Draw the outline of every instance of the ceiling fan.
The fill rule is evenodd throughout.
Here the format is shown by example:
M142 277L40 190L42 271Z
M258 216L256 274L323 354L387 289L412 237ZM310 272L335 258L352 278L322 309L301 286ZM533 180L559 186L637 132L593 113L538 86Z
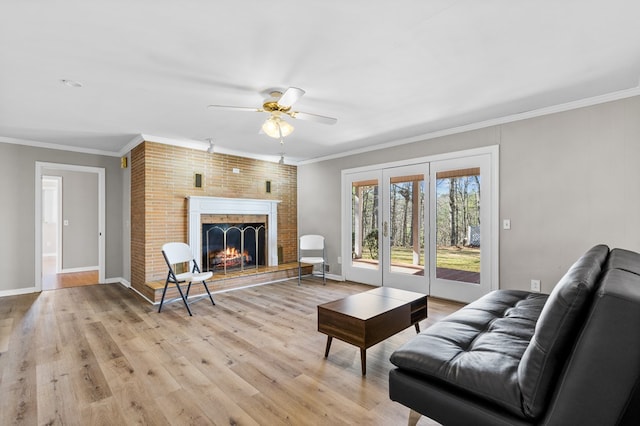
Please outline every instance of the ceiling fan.
M304 90L294 87L290 87L283 92L276 90L270 91L270 97L265 100L261 108L217 105L209 105L208 108L216 109L258 112L266 112L271 115L266 119L262 126L262 131L271 137L282 139L290 134L294 130L293 126L283 119L283 114L295 119L307 120L331 125L337 122L336 118L292 110L292 106L296 102L305 94Z

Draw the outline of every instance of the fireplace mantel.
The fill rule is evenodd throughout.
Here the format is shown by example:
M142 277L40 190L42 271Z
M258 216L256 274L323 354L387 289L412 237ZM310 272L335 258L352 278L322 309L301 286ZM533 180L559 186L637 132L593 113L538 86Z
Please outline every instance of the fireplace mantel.
M268 266L278 266L277 237L277 207L281 200L251 199L197 196L188 196L188 242L192 249L195 258L199 264L202 257L202 229L201 216L204 214L242 214L267 215L267 239L268 243L267 252L267 260Z

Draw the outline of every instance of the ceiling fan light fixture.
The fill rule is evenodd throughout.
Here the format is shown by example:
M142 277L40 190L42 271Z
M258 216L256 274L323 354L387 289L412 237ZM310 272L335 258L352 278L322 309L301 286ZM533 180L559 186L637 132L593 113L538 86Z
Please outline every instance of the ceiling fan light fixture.
M292 133L295 128L290 124L276 115L273 115L264 122L262 126L262 130L269 136L276 139L285 137Z

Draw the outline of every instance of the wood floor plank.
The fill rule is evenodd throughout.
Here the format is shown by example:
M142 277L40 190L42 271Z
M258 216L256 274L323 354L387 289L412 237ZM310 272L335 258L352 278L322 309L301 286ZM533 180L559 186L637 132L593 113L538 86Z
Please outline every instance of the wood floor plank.
M13 318L5 318L0 320L0 353L8 352L9 344L9 340L13 327Z
M359 348L334 339L329 358L323 357L327 336L317 331L317 305L371 289L362 284L328 281L325 287L316 278L306 277L298 287L296 279L217 294L215 307L205 300L192 304L194 316L190 317L181 302L166 306L161 313L120 285L98 285L49 291L38 294L0 298L0 424L92 424L102 425L147 424L153 425L222 424L240 425L343 424L385 425L406 423L410 410L388 399L388 373L392 366L388 358L396 348L416 334L412 326L367 350L367 377L361 375ZM422 330L459 308L460 304L429 298L429 318L421 323ZM434 425L429 419L421 419L418 425Z
M39 363L37 367L37 404L38 424L55 425L61 425L65 424L76 425L82 425L82 416L78 409L79 405L75 399L69 396L75 395L71 376L67 371L61 360L56 361L44 362Z
M163 396L157 399L158 404L165 417L170 420L173 424L192 425L197 426L199 425L204 426L211 425L212 421L208 416L206 412L212 410L202 410L195 400L195 398L190 391L180 389Z
M128 424L127 420L123 417L122 412L119 408L115 397L113 396L90 404L82 410L82 412L79 417L85 425L98 426L123 425Z
M0 420L0 424L37 424L37 385L36 368L37 364L36 353L36 342L31 338L24 338L23 336L34 336L37 320L38 302L31 297L24 298L12 298L16 303L15 310L11 310L11 314L16 315L13 319L15 323L9 341L9 350L0 357L0 371L2 375L0 386L0 411L4 417Z

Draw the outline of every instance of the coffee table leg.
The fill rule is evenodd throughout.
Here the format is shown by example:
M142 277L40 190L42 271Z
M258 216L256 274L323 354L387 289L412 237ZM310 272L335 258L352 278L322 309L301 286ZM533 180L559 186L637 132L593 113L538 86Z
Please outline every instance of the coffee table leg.
M417 333L420 333L420 326L418 322L415 323L415 328Z
M366 374L366 349L362 348L360 349L361 359L361 365L362 375L365 376Z
M332 341L332 336L328 336L327 339L326 347L325 352L325 358L327 358L330 350L330 348Z

